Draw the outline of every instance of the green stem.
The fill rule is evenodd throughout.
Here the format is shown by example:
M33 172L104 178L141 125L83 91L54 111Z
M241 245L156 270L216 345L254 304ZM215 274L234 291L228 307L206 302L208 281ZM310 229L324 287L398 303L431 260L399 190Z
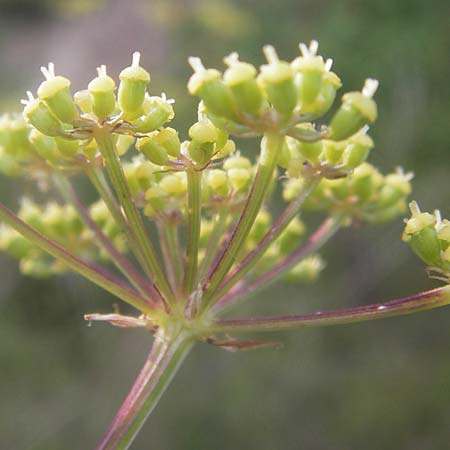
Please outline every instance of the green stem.
M303 204L320 181L320 178L316 176L305 178L303 188L296 197L291 201L275 223L251 252L247 254L241 262L236 266L219 287L218 291L214 298L219 298L227 292L252 269L261 258L272 243L277 239L290 223L298 214Z
M24 237L41 249L62 262L68 267L122 300L139 310L151 314L153 309L145 298L141 297L137 292L122 284L104 270L100 271L99 269L80 259L66 249L28 225L20 219L11 211L7 207L0 203L0 220L2 220Z
M114 219L117 224L119 224L123 232L128 236L130 232L128 225L125 218L122 213L110 188L103 174L102 170L96 168L94 169L89 169L87 172L88 177L102 199L105 203L107 207Z
M167 388L184 359L194 345L192 339L182 331L169 336L155 336L153 347L145 364L128 395L115 417L109 428L97 446L95 450L125 450L129 448L139 431Z
M148 274L152 276L157 287L167 300L172 300L173 296L167 279L157 259L156 252L147 235L143 222L135 205L122 167L115 146L112 135L108 131L101 129L96 129L95 138L99 149L105 161L109 176L113 185L120 203L124 211L133 235L142 257L142 261Z
M197 276L199 242L201 222L201 184L202 172L191 169L187 169L188 198L188 234L186 250L184 285L184 290L185 294L189 294L193 289Z
M162 220L157 220L154 222L156 223L162 256L163 258L164 266L172 291L176 294L178 286L176 280L174 262L170 248L167 236L167 224Z
M207 271L213 262L219 248L227 226L227 220L229 212L225 206L220 206L217 214L214 219L214 224L205 250L205 254L200 266L199 271L199 279L202 279L206 275Z
M69 180L61 175L55 174L53 178L56 186L65 200L69 203L73 205L79 214L81 219L84 223L95 235L97 245L108 253L112 261L116 266L142 295L146 297L150 294L152 298L148 301L153 304L158 297L157 293L152 285L147 281L124 255L120 253L111 241L92 218L89 212L81 202Z
M257 171L245 205L238 222L229 242L221 256L217 260L209 278L204 284L203 289L203 308L206 308L211 302L218 287L227 274L250 231L259 212L272 179L284 137L277 134L264 135L261 145L261 151Z
M168 251L171 259L175 278L176 286L180 286L182 279L182 263L180 245L178 233L178 224L170 222L165 224L164 229L165 234L168 247Z
M266 317L243 319L231 319L217 320L211 327L211 332L221 333L275 331L353 323L415 313L448 305L450 304L450 286L446 285L440 288L392 301L364 306L331 311L319 312L301 315L292 315L272 317Z

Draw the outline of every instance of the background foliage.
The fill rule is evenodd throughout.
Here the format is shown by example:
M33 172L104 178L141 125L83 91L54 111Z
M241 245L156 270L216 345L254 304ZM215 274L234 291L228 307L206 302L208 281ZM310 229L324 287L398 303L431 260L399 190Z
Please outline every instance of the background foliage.
M344 79L344 91L359 88L366 75L378 78L382 84L377 97L381 117L371 131L377 144L370 159L385 171L399 165L415 172L414 196L425 209L441 208L445 217L449 216L450 110L448 2L441 0L425 2L417 0L340 1L324 0L137 0L65 1L1 0L0 5L0 93L1 110L19 109L18 99L40 79L39 66L52 59L60 72L71 77L75 90L85 85L95 74L95 66L105 62L114 76L129 60L132 49L143 52L143 65L151 69L153 92L177 97L175 125L184 131L195 118L195 100L188 97L185 85L190 72L186 62L188 55L201 55L209 66L220 66L222 57L234 49L256 65L262 63L261 46L271 42L286 59L297 53L296 42L319 39L323 56L335 58L335 71ZM136 449L150 448L195 450L240 448L277 449L435 449L448 447L450 415L450 312L444 309L409 317L347 327L300 331L281 336L285 349L232 354L205 346L196 349L135 445ZM150 338L138 331L124 331L99 325L88 328L82 317L84 312L110 310L110 297L74 275L39 282L21 277L14 261L0 254L0 447L12 450L47 450L92 448L122 400L146 354ZM412 293L436 285L426 277L422 266L400 239L402 224L344 230L324 252L329 264L318 284L301 288L278 285L252 301L266 304L267 312L305 311L362 304ZM0 179L0 195L12 206L23 193L31 195L35 187L15 185Z

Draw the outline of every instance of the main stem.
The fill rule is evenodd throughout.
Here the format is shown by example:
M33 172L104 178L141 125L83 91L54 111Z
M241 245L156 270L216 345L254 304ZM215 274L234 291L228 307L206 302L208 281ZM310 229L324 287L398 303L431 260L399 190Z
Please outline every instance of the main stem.
M206 308L212 301L218 287L225 277L233 264L237 255L249 233L260 210L273 176L284 136L276 134L266 134L262 141L260 157L257 172L245 205L237 225L229 242L221 256L218 259L203 287L204 295L202 308Z
M167 279L157 259L156 252L147 235L144 225L137 209L133 201L131 193L116 150L112 135L107 130L97 129L95 135L95 139L101 153L105 160L107 169L112 183L116 191L120 203L124 210L134 237L142 254L142 261L144 262L146 270L154 279L155 284L164 295L166 299L172 299L172 293Z
M192 290L196 281L198 268L198 256L201 221L201 182L202 172L192 169L188 169L187 174L188 196L188 237L186 249L185 275L184 278L184 290L185 294L189 294Z
M182 330L166 335L156 335L152 349L136 381L105 434L97 446L95 450L125 450L129 448L148 417L157 404L162 395L178 370L181 364L193 345L191 337Z

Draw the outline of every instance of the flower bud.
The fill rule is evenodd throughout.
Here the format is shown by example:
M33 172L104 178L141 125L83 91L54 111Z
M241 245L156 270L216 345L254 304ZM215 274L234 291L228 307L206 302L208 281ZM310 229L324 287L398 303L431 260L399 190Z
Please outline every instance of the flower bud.
M341 80L334 72L326 71L322 76L321 86L318 94L312 103L300 103L300 107L299 112L303 114L310 114L315 118L320 117L327 113L333 104L335 99L337 90L342 86ZM327 64L331 60L327 60Z
M144 114L133 123L136 127L137 132L146 133L154 131L161 127L166 123L172 120L175 114L172 105L174 101L173 99L166 99L164 92L160 97L146 97L144 104Z
M323 140L323 156L325 157L327 164L334 165L340 162L343 154L346 147L346 142L333 141L329 140Z
M168 192L160 186L152 186L146 191L145 195L145 199L148 203L144 209L145 215L151 217L158 213L163 212L165 207L167 203Z
M201 143L214 143L217 139L217 130L215 126L211 122L207 121L199 121L191 126L188 133L190 138L194 141Z
M264 46L264 52L269 64L261 66L261 72L258 78L265 90L269 101L278 112L284 115L290 115L294 109L297 103L297 91L294 80L294 72L290 64L284 61L279 60L275 50L272 46Z
M132 114L141 108L144 101L146 90L151 78L149 73L145 69L140 66L140 52L133 52L132 65L122 70L119 76L121 81L119 86L118 95L118 102L121 109L125 115Z
M113 79L107 75L105 64L96 69L99 75L91 81L88 86L88 90L92 97L92 106L94 114L102 121L114 112L116 105L116 100L114 91L115 89L115 83Z
M65 123L70 124L79 116L75 106L70 90L70 80L64 77L55 75L53 63L49 63L48 68L44 67L40 68L46 79L39 87L37 92L38 96L48 107L58 119Z
M158 165L163 166L167 165L169 161L168 154L166 150L160 143L155 140L153 136L146 136L137 140L136 145L136 149L140 152L144 154L151 162Z
M204 165L208 163L213 155L214 151L214 142L209 142L201 143L198 141L191 141L188 147L190 159L200 165Z
M57 147L55 139L51 137L45 135L36 129L32 129L29 136L30 141L33 145L37 154L43 159L52 163L56 163L60 158L60 154Z
M357 196L360 202L364 202L368 201L375 192L379 186L382 182L383 177L371 164L363 163L355 169L351 176L349 180L350 186L351 191Z
M85 90L83 90L75 92L73 97L74 99L75 104L80 108L83 113L92 113L93 111L93 99L88 89Z
M227 171L228 177L232 186L235 191L240 191L245 189L248 185L251 177L251 173L249 169L239 168L234 168Z
M340 141L348 138L354 134L366 124L374 122L377 117L377 106L375 102L372 98L376 91L378 86L378 81L373 79L367 79L361 92L350 92L345 94L342 98L342 105L332 118L330 124L330 139Z
M346 169L354 169L366 160L370 150L373 148L374 144L372 139L366 134L364 129L364 131L355 135L351 137L345 150L343 156L343 163Z
M239 155L239 152L238 154L228 158L224 161L223 167L225 170L236 169L249 169L253 166L252 165L249 159Z
M285 256L291 253L293 249L298 246L305 232L305 227L302 221L297 217L295 217L281 234L277 240L278 248L281 255Z
M43 279L51 276L55 274L54 264L49 260L44 258L38 253L33 252L31 256L21 259L19 264L19 268L22 274L40 279Z
M292 66L297 75L297 80L299 100L301 105L310 104L315 100L319 93L322 83L322 77L325 72L331 68L331 62L327 62L327 66L324 62L322 57L317 55L318 45L318 41L312 40L309 47L302 43L299 44L302 56L297 58L292 62Z
M235 142L231 140L227 140L224 146L214 154L213 159L221 159L226 157L235 152L236 148Z
M208 171L206 181L208 186L211 190L213 195L227 196L229 190L227 173L223 170L217 169L213 169Z
M125 155L131 147L135 142L135 137L129 135L119 134L118 136L117 134L116 146L118 155L121 156Z
M237 111L237 106L234 100L231 89L222 82L220 72L214 69L206 69L199 58L189 57L189 63L194 71L188 83L188 89L191 95L196 95L201 98L208 111L220 117L224 117L238 122Z
M48 136L58 136L63 134L64 132L62 124L42 101L34 98L30 91L27 91L28 100L23 100L21 101L25 106L23 113L25 120L42 133Z
M229 66L224 75L224 82L231 90L238 107L242 112L254 115L258 115L261 110L263 103L263 94L256 80L256 68L251 64L239 61L239 57L237 53L233 53L224 59L225 63Z
M406 174L400 169L395 173L390 174L385 177L385 183L381 189L377 203L377 207L383 207L387 208L408 196L411 192L411 186L410 181L413 176L411 172Z
M377 209L373 212L371 212L370 217L365 217L370 223L374 223L379 224L389 222L404 214L406 210L406 204L404 200L405 199L401 199L394 204L386 208L381 208Z
M290 159L290 160L287 167L286 173L289 178L299 178L301 175L303 171L304 163L303 159L296 158L294 159Z
M317 280L321 272L324 268L325 264L322 258L317 255L313 255L303 260L293 267L287 275L283 278L288 282L303 283L309 283L313 282Z
M167 152L171 156L175 158L180 158L180 141L178 136L178 132L172 128L168 127L159 131L155 136L155 141L159 143Z
M269 229L272 222L272 218L269 212L265 209L261 209L256 216L255 221L250 231L248 238L254 246L261 240Z
M0 228L0 250L7 252L11 255L18 259L26 257L33 248L33 246L28 240L24 238L14 230L8 227L1 223Z
M301 156L311 163L316 165L319 161L319 158L322 152L323 146L322 141L308 142L298 141L296 146Z
M58 149L61 154L66 157L71 158L75 156L78 152L80 149L79 142L76 140L70 140L60 137L54 137Z
M433 266L439 266L441 261L441 245L435 228L436 220L436 216L428 213L422 213L419 208L417 203L414 201L409 204L412 216L406 223L405 229L403 235L403 239L420 258L427 264Z
M163 177L159 183L160 187L162 187L165 191L169 193L177 196L185 194L187 191L187 180L185 172L176 172L178 173L168 174Z
M8 177L17 177L23 175L23 170L17 161L12 157L6 153L4 147L0 146L0 173Z

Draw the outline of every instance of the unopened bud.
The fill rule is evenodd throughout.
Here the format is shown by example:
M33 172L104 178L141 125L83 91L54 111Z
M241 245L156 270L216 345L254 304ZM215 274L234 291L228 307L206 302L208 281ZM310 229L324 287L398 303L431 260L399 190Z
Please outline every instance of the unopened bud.
M270 102L277 111L284 115L290 115L294 109L297 103L297 91L294 80L294 72L290 64L284 61L279 60L275 50L272 46L264 46L264 52L269 64L261 66L261 72L258 78L267 93L267 97Z
M348 138L360 130L365 125L374 122L377 117L377 106L375 102L372 98L378 87L378 80L367 79L361 92L350 92L345 94L342 98L342 105L332 118L330 124L330 131L331 129L330 139L340 141Z
M194 74L190 78L188 85L189 92L193 95L199 96L202 100L208 111L220 117L224 117L235 121L239 121L237 115L237 106L234 100L231 89L223 83L220 72L214 69L206 69L199 58L189 57L189 63L194 70Z
M136 149L140 152L144 154L151 162L158 165L163 166L167 165L169 160L168 158L168 154L165 148L159 143L151 136L146 136L137 140L136 145Z
M38 96L49 108L58 119L65 123L71 124L78 116L77 112L70 90L70 80L64 77L55 75L53 63L49 63L48 68L44 67L40 68L46 79L39 87L37 92Z
M114 112L116 105L116 100L114 91L115 89L115 83L113 79L107 75L106 66L104 64L97 69L99 75L89 83L88 88L93 100L93 113L101 120L105 119Z
M35 128L47 136L58 136L64 133L63 126L59 120L42 101L34 98L30 91L27 92L28 99L20 101L25 105L23 114L25 119Z
M232 90L234 97L239 109L243 112L254 115L257 115L260 111L263 104L263 94L256 80L256 68L251 64L239 61L238 53L233 53L224 59L225 63L230 67L224 72L224 83Z
M132 114L141 108L144 101L146 90L151 78L149 73L145 69L140 66L140 52L133 52L132 65L124 69L123 69L119 76L121 81L119 86L118 95L118 102L121 109L125 115Z

